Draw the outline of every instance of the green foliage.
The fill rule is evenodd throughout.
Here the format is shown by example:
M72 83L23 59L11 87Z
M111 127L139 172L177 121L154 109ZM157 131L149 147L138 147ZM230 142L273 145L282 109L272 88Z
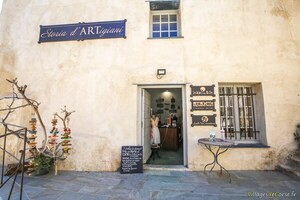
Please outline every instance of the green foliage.
M40 153L36 154L36 155L33 160L34 162L34 167L36 174L40 174L44 171L45 171L49 172L51 167L53 163L53 158L45 156L44 154Z

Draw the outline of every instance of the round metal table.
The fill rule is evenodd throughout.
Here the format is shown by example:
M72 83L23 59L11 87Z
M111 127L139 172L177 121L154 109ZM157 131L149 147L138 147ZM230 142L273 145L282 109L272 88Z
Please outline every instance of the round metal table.
M230 181L228 182L231 182L231 177L229 172L220 164L218 160L218 156L226 152L230 147L234 145L234 143L230 141L223 140L219 138L215 138L215 140L213 141L209 141L209 138L202 138L198 140L198 144L203 145L206 149L210 151L214 157L214 158L213 162L206 164L204 168L204 174L206 174L206 168L211 165L212 165L209 174L210 175L216 164L219 165L220 169L220 174L222 174L222 170L224 170L229 176ZM212 147L216 147L218 149L215 151L213 151Z

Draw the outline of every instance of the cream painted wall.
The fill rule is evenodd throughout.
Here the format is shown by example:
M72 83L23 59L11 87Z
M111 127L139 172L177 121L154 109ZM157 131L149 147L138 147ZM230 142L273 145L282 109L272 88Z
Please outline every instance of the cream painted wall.
M290 150L296 147L292 134L296 125L300 120L300 26L296 25L300 18L300 2L295 0L246 0L229 1L181 0L182 33L185 38L173 39L149 39L149 4L140 0L120 1L98 0L92 1L84 0L65 0L59 3L46 0L4 0L0 21L0 50L12 54L12 61L3 61L10 58L1 59L0 70L18 77L20 82L29 86L30 94L42 103L40 107L44 120L50 128L52 114L65 105L76 111L71 120L74 150L69 158L60 165L61 169L73 170L114 171L119 167L121 145L138 145L138 99L137 86L133 84L187 83L198 85L232 82L261 83L263 92L266 140L271 149L234 149L220 158L227 169L273 169L278 160ZM69 23L118 20L126 18L126 39L108 39L46 43L38 44L39 25L51 25ZM200 170L212 157L196 143L198 139L206 136L211 127L191 127L189 85L187 84L187 109L188 167L192 170ZM158 81L155 75L157 68L167 68L167 75Z

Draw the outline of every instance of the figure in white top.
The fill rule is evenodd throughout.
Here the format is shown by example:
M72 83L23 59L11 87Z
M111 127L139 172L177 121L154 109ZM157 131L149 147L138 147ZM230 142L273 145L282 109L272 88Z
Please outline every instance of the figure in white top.
M156 144L156 145L160 144L160 133L158 128L159 118L157 116L153 115L152 114L151 121L152 130L151 135L151 144Z

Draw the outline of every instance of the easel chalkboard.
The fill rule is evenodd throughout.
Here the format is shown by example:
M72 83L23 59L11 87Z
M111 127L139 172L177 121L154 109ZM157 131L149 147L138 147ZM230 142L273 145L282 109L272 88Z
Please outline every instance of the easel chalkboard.
M143 146L122 146L121 159L121 171L119 171L123 174L142 173L143 173Z

